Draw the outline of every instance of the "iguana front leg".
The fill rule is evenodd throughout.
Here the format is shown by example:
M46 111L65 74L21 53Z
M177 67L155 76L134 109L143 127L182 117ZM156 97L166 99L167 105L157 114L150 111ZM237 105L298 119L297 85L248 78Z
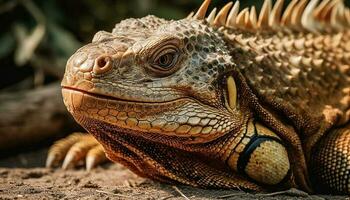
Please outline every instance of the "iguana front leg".
M310 171L313 175L314 182L315 188L321 192L328 191L332 191L338 193L350 193L350 124L347 124L345 127L333 130L319 142L314 151L314 153L311 159L312 166Z
M72 166L76 165L85 159L86 169L89 170L101 163L107 161L102 145L98 143L98 142L92 135L80 133L74 133L69 136L54 143L49 150L46 162L46 167L52 167L56 166L63 161L62 168L66 169Z

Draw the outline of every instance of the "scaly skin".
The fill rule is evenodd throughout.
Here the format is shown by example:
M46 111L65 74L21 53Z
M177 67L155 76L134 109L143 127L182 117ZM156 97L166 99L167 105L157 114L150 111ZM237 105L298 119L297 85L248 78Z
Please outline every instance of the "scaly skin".
M278 6L274 7L269 22L264 15L271 12L267 0L256 24L254 9L243 11L237 16L232 12L226 20L231 3L224 7L214 19L212 14L206 21L203 16L210 1L206 1L195 15L182 20L168 21L152 16L136 19L128 19L117 24L111 33L101 31L96 34L92 42L78 50L68 61L62 89L65 104L76 120L103 145L109 159L123 164L139 175L164 182L189 184L193 186L223 188L238 188L257 191L282 189L292 187L300 188L306 191L321 190L334 193L350 194L350 138L349 134L350 98L350 31L345 26L348 21L332 13L339 4L329 3L321 10L322 4L318 7L323 17L318 23L328 28L315 29L300 15L308 12L307 1L296 3L293 10L282 17L278 16ZM330 15L345 21L339 27ZM328 163L333 161L337 164L332 168ZM325 185L314 184L321 180ZM347 8L344 13L350 13Z

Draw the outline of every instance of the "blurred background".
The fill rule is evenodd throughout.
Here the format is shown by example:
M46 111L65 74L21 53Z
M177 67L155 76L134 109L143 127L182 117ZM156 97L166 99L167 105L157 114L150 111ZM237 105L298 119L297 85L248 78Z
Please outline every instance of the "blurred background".
M84 131L72 119L63 106L59 83L63 75L67 59L81 46L90 42L96 32L100 30L111 31L116 23L126 18L137 18L152 14L167 19L180 19L185 17L192 11L198 9L203 0L86 0L0 0L0 115L0 158L11 156L17 153L48 146L55 140L76 130ZM242 6L255 5L260 9L262 1L245 0L241 2ZM223 0L212 0L211 9L215 6L220 8L229 1Z

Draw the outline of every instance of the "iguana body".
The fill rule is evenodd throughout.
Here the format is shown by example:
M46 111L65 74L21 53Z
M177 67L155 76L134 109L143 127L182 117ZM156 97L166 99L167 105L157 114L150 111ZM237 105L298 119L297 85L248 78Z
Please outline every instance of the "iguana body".
M177 182L195 186L223 188L239 188L252 190L281 189L288 187L297 187L307 191L318 190L325 192L349 194L350 190L350 32L350 11L339 1L292 1L282 15L282 1L277 1L273 8L270 1L266 1L257 20L255 7L238 12L238 4L229 3L216 15L214 10L205 20L205 14L209 4L206 0L196 14L177 21L167 21L153 16L125 20L116 25L111 33L98 32L91 43L78 50L68 61L65 75L62 85L65 104L77 121L102 144L108 157L112 160L123 164L139 175L165 182Z

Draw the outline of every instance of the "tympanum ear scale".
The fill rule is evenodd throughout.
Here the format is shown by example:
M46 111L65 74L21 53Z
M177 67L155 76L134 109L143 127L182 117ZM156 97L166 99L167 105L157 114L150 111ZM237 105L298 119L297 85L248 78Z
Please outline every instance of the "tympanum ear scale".
M235 109L237 102L237 91L236 84L232 76L229 76L227 79L227 90L228 96L227 94L228 98L227 96L228 100L228 103L231 109Z

